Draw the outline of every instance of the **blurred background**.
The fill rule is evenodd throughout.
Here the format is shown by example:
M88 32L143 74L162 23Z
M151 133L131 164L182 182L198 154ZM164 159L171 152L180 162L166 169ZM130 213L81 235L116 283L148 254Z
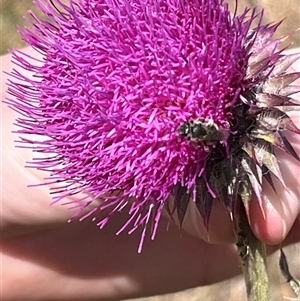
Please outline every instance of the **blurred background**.
M27 10L34 8L33 0L0 0L1 5L0 8L1 32L1 41L0 50L1 54L5 53L11 48L23 47L26 45L21 39L17 31L17 24L24 26L26 23L23 17L27 12Z
M1 54L5 53L11 48L24 47L26 44L21 39L17 31L17 25L25 26L26 22L22 16L26 15L28 10L31 9L37 12L34 8L33 0L0 0L0 15L2 36L0 50ZM241 11L247 6L256 6L266 9L265 16L266 23L282 20L286 18L279 33L281 35L294 31L300 27L300 9L299 0L237 0L239 7L239 11ZM299 32L298 32L288 39L287 43L293 43L294 47L300 45L300 39ZM232 9L234 8L236 0L229 0Z

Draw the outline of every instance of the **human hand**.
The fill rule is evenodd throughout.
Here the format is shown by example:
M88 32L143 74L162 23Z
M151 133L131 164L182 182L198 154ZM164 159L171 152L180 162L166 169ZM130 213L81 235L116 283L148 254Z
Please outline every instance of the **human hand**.
M237 262L236 248L232 245L212 245L178 230L172 223L166 232L168 221L162 219L156 239L152 242L146 242L142 254L137 254L137 248L140 237L140 230L129 236L125 233L114 235L127 218L125 211L115 218L101 231L90 221L66 223L66 219L71 215L64 206L56 205L49 208L50 198L47 185L28 189L27 184L40 183L45 175L41 172L22 168L31 156L30 150L16 149L13 142L17 137L11 133L11 125L17 114L3 106L3 152L4 158L3 162L2 233L3 271L5 276L3 280L3 300L115 300L177 291L196 286L201 286L232 278L240 272ZM288 242L299 241L299 223L294 223L299 213L299 186L297 172L300 164L282 154L284 176L291 193L287 193L283 190L275 195L264 189L268 196L265 211L266 219L263 219L255 200L250 207L250 218L253 229L260 238L272 244L281 242L294 224L294 228ZM183 224L184 229L201 238L219 243L234 241L231 222L220 206L213 209L209 237L200 225L202 220L192 215L197 211L191 209L186 220L192 222ZM4 69L9 71L11 67L9 55L2 58ZM296 150L300 154L299 138L290 136ZM293 120L299 125L299 118L296 113Z
M207 248L205 243L184 233L179 233L177 228L172 224L166 233L167 222L162 220L156 241L145 244L142 254L137 255L137 248L140 235L139 231L129 236L124 233L116 237L115 234L126 218L126 211L114 219L101 231L90 221L66 223L67 218L72 214L60 205L48 206L51 201L47 185L28 189L27 185L40 183L45 175L39 171L24 168L26 161L31 160L31 150L15 148L13 141L18 137L10 132L14 129L12 124L18 115L2 103L3 109L3 159L2 221L1 226L2 233L3 283L2 296L3 300L103 300L114 300L139 296L170 292L203 284L239 273L238 268L228 270L222 275L208 274L206 266L210 260L204 262L198 259L213 253L211 266L216 257L220 259L213 264L221 264L221 255L227 252L231 254L231 264L235 266L235 252L233 246L223 247L211 246ZM2 57L3 69L9 72L12 67L9 54ZM29 48L24 51L30 54L34 52ZM2 95L3 99L8 95Z

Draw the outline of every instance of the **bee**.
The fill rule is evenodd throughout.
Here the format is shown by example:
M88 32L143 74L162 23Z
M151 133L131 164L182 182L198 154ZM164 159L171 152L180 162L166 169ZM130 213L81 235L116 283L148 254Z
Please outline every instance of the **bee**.
M210 119L198 118L200 119L184 122L178 129L178 133L182 136L187 137L187 139L194 142L198 142L202 141L204 144L205 150L208 150L208 145L214 145L220 141L227 140L229 136L229 131L225 129L220 129L214 122L214 120Z

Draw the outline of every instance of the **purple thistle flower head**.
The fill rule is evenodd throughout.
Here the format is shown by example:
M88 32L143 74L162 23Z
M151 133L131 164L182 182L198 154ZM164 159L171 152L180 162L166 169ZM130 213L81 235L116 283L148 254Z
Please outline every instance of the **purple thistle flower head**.
M31 166L49 172L51 176L44 182L57 184L52 190L55 202L83 191L86 196L72 203L78 208L77 217L89 204L92 208L87 216L92 216L101 229L114 214L129 205L130 218L121 230L128 226L131 232L141 225L145 228L153 220L152 238L154 237L160 216L169 199L174 198L174 207L166 207L171 215L176 211L181 223L189 200L195 202L207 225L213 199L221 200L232 214L237 197L241 198L246 205L251 196L252 187L257 196L261 195L261 174L269 170L280 178L280 174L266 159L273 155L273 147L282 148L297 156L281 131L275 133L267 121L284 120L276 129L299 131L276 106L295 104L288 96L298 89L289 86L300 74L286 74L285 70L300 56L284 56L278 48L282 40L270 40L279 25L261 26L262 15L248 9L240 16L232 15L223 0L116 0L91 0L71 1L68 6L57 0L38 0L36 4L48 19L39 19L32 13L34 30L21 29L22 37L43 55L43 62L32 66L19 50L13 53L15 62L37 75L33 81L14 71L11 75L24 83L11 81L9 91L16 98L7 102L23 115L17 121L20 134L42 135L43 140L21 139L36 151L48 154L46 159L31 162ZM254 155L259 142L265 151L263 158ZM250 30L254 19L258 20L258 28ZM103 210L108 212L104 220L98 217ZM98 206L90 205L98 200Z

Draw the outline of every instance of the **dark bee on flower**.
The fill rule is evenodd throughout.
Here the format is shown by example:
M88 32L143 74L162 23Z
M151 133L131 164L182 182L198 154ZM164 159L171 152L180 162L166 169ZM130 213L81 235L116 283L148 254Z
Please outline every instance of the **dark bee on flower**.
M229 136L229 131L225 129L220 129L214 122L214 120L210 119L198 118L200 119L184 122L178 129L178 133L191 141L197 142L201 141L205 142L205 148L207 151L207 145L214 145L220 141L227 140Z

